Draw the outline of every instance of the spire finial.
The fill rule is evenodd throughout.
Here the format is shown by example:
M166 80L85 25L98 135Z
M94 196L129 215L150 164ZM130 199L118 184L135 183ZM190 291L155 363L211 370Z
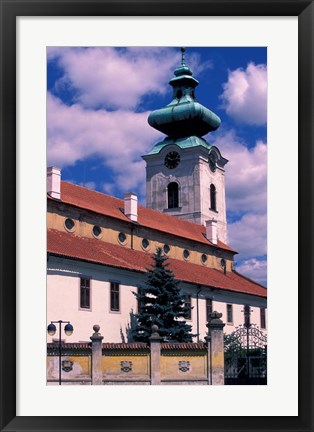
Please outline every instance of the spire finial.
M181 51L182 57L181 64L182 66L186 66L184 52L185 54L186 49L185 47L181 47Z

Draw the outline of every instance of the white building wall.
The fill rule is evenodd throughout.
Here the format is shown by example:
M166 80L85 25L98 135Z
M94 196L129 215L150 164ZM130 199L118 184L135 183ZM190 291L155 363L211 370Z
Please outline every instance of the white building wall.
M260 327L260 308L267 308L266 300L258 297L237 293L233 293L220 290L215 290L203 287L198 296L198 309L199 335L199 340L204 340L207 332L207 322L206 299L212 299L212 310L223 314L221 320L225 323L224 332L228 334L232 333L237 327L244 324L244 315L243 311L246 304L250 305L251 315L251 323ZM183 284L183 289L185 293L192 295L191 304L193 306L192 313L192 319L187 321L192 327L192 333L196 334L198 326L197 325L197 288L192 289L188 284ZM233 323L227 323L227 304L231 304L233 311ZM266 317L266 329L260 329L267 334L267 315Z
M67 342L82 341L88 341L93 332L93 324L99 324L105 341L116 342L121 342L121 328L125 336L127 326L130 321L130 314L132 311L137 312L137 303L132 291L136 291L136 283L131 286L127 281L125 274L122 278L117 270L111 271L110 268L98 266L90 266L86 263L79 264L74 261L64 260L60 260L57 266L48 263L47 286L47 325L52 321L70 321L74 328L73 335L67 338L63 332L62 336ZM80 278L90 278L90 309L80 309ZM120 283L120 312L110 310L110 281ZM59 336L56 335L52 338L48 337L48 341ZM58 267L58 269L53 269L53 267Z
M52 257L48 260L47 288L47 325L52 321L70 321L74 328L73 334L67 338L62 329L62 338L67 342L89 341L93 331L93 324L100 324L101 333L104 337L104 342L122 342L121 330L127 343L126 330L130 323L130 313L137 313L137 300L131 291L137 291L137 287L144 282L144 275L139 273L116 269L99 265ZM197 293L199 286L181 283L182 292L191 295L192 313L192 319L187 321L192 327L192 332L196 335L198 327L200 332L199 339L203 341L207 333L206 322L206 298L211 298L213 302L213 309L223 314L222 319L225 324L224 332L230 333L238 326L244 322L243 310L245 304L250 304L252 312L250 322L260 326L260 307L266 307L266 299L218 290L213 290L203 287L200 293L197 307ZM80 277L90 278L91 282L90 309L80 309ZM120 282L120 312L114 312L110 310L110 281ZM227 323L226 303L233 304L233 324ZM58 338L57 334L52 338L48 336L48 343L54 338Z

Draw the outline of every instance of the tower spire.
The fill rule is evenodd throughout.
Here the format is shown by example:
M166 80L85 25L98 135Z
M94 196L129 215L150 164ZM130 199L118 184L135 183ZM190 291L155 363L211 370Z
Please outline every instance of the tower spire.
M173 89L173 97L171 102L163 108L153 111L148 118L148 123L154 128L172 138L178 138L194 136L201 137L212 131L216 130L220 124L220 120L218 116L208 109L197 102L195 98L195 89L199 82L193 76L192 70L186 65L185 56L186 47L181 47L181 63L174 71L174 76L169 83Z
M154 128L166 135L163 141L157 142L149 154L142 156L147 163L146 170L147 191L146 196L146 206L189 221L203 225L214 218L216 222L217 236L221 241L226 242L227 232L224 180L224 166L228 161L224 158L216 147L210 145L203 137L208 133L214 131L220 126L221 120L216 114L198 102L195 97L195 89L198 83L189 67L189 58L185 59L186 49L182 47L176 47L178 65L169 83L173 90L172 100L165 106L150 113L148 123Z
M182 57L181 64L182 66L186 66L185 59L185 54L184 56L186 49L185 47L181 47L181 51Z
M175 77L180 77L185 76L185 77L189 76L191 82L194 81L193 85L195 86L198 85L198 81L194 78L192 77L193 73L191 69L186 65L185 56L186 49L185 47L181 47L180 49L181 53L181 63L174 71L174 73ZM170 86L174 79L175 80L177 79L175 78L174 78L170 81Z

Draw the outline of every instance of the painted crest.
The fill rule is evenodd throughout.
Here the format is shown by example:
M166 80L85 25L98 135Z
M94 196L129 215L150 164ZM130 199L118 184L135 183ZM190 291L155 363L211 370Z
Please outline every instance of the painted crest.
M189 371L190 362L188 361L179 361L179 370L182 370L180 371L185 372Z
M66 372L70 372L73 368L73 361L69 360L63 360L62 363L62 370Z
M130 372L132 369L132 362L130 361L121 361L121 371L126 372Z

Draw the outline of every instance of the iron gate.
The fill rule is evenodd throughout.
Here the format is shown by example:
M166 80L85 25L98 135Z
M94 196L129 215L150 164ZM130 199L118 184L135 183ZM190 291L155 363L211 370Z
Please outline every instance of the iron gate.
M225 335L225 385L267 385L267 336L254 324L242 325L229 335Z

